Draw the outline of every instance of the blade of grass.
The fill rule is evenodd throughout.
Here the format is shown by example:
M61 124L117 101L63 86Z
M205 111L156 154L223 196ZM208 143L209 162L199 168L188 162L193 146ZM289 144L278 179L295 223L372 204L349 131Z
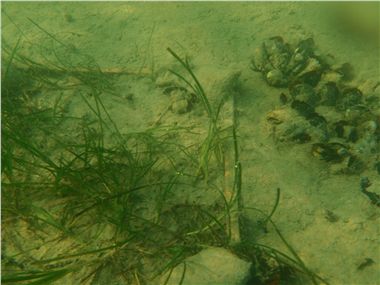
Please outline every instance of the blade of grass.
M12 65L13 60L16 54L17 50L18 49L21 38L21 36L20 36L17 41L15 47L13 48L9 58L8 63L5 70L4 77L4 82L7 82L11 65Z
M305 264L291 245L287 241L278 228L274 222L270 219L268 219L268 222L272 225L275 230L277 234L290 252L291 252L297 262L297 263L302 269L310 278L310 279L314 285L318 285L318 284L315 278L315 274L309 269L307 268ZM257 211L267 217L267 216L264 212L259 209L251 207L244 207L244 209Z
M213 112L210 104L203 88L198 79L193 72L188 61L186 59L185 61L180 58L172 49L168 48L167 49L167 50L171 55L177 59L190 75L194 81L195 85L195 86L191 88L196 91L196 94L203 103L206 110L211 120L214 120ZM185 81L189 86L193 86L194 85L190 84L186 79ZM185 79L181 76L179 77L183 80Z
M74 269L70 269L64 268L64 269L49 271L24 272L2 275L1 279L2 283L6 284L7 283L11 283L27 281L31 281L28 285L48 284L61 278L72 271Z

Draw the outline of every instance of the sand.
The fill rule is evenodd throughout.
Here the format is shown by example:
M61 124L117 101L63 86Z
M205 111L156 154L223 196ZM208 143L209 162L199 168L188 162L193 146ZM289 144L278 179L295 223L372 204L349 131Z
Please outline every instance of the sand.
M359 190L360 176L368 176L373 184L369 190L380 193L380 178L372 166L359 175L332 174L325 161L320 161L310 155L310 147L306 145L276 143L271 135L266 118L267 113L280 106L278 97L282 90L268 86L259 73L249 70L250 60L254 50L266 38L279 35L292 44L302 38L313 37L318 50L324 54L331 54L336 64L348 62L354 67L355 75L352 83L380 97L380 87L375 88L380 79L378 43L370 28L374 26L369 17L353 19L353 23L360 23L369 18L362 26L353 24L359 31L350 28L350 18L340 17L345 10L330 3L286 2L264 2L172 3L137 3L129 2L95 3L82 2L72 3L37 3L3 3L2 34L7 43L13 46L21 33L28 41L43 49L45 35L29 22L28 17L64 42L71 44L93 57L103 70L126 71L140 76L119 81L120 96L127 98L130 93L147 95L138 96L134 106L129 105L127 113L125 100L109 98L105 103L121 131L136 130L150 125L168 105L153 86L155 78L173 65L174 60L166 50L167 46L190 57L195 71L208 87L214 77L232 70L241 70L241 92L236 98L236 106L239 112L239 132L243 173L243 198L245 207L257 207L269 213L274 202L277 188L281 188L281 201L273 219L280 230L311 270L327 279L331 284L370 285L380 284L379 208L373 205ZM268 233L256 232L252 239L285 251L285 247L272 229ZM376 263L361 270L357 267L369 257ZM74 115L80 114L81 107L72 102L70 112ZM190 114L177 118L179 123L191 120ZM374 17L375 25L379 20L379 3L373 3L378 10ZM257 215L247 214L254 223ZM39 57L31 51L30 57ZM170 120L177 120L173 115Z

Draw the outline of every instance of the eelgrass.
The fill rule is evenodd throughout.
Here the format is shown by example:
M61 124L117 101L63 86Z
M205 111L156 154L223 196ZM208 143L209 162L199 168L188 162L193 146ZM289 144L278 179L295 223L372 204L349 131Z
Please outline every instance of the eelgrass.
M120 134L116 129L117 143L112 146L104 143L104 131L116 128L101 101L98 93L92 95L93 103L87 97L82 98L97 119L97 124L88 125L85 121L82 125L82 139L69 142L61 141L58 132L51 135L49 139L55 141L63 152L60 156L51 157L49 151L38 146L33 136L26 135L8 120L3 126L4 146L13 146L15 151L10 150L9 159L13 165L9 181L3 184L3 199L7 201L7 207L3 208L3 214L6 222L11 213L16 214L14 221L24 221L36 232L48 232L52 235L57 235L58 240L77 240L72 246L78 248L60 255L25 263L14 274L3 270L3 282L22 282L19 276L27 276L29 280L38 280L38 282L53 282L53 277L65 278L70 269L79 265L89 269L83 280L97 279L102 273L115 266L124 268L123 277L127 284L144 273L130 274L143 271L138 259L145 258L155 260L158 252L171 260L164 266L153 265L157 273L172 267L199 248L198 243L206 243L210 236L207 232L211 229L213 237L222 230L213 228L212 221L213 213L206 209L181 207L181 212L195 213L198 218L192 220L195 224L185 223L180 233L169 230L165 224L171 215L167 210L166 197L173 187L181 184L177 181L184 173L192 171L175 168L176 175L167 182L163 181L153 182L155 175L155 166L164 160L169 161L175 166L174 155L161 155L165 145L178 146L163 135L156 136L155 131L126 134ZM147 196L143 192L148 190L152 194L159 189L161 202L157 204L156 215L152 219L144 216L142 207ZM9 260L23 256L28 259L33 258L33 252L44 243L32 242L37 245L29 253L23 248L19 248L23 254L10 254L6 246L5 254ZM107 238L101 232L110 227L112 228L107 239L111 245L93 249L97 240ZM48 188L42 183L38 183L31 187L32 183L28 178L28 174L34 174L49 184ZM46 276L41 279L38 269L59 266L55 271L44 270ZM16 187L21 196L14 200L9 195ZM62 206L53 208L46 203L63 200ZM18 116L16 110L10 108L3 111L10 116ZM186 235L198 227L206 228L198 233ZM188 157L192 155L183 147L179 152ZM17 179L25 176L22 187ZM23 268L29 268L33 271L28 275ZM183 221L176 221L176 226L183 226ZM21 201L17 206L11 201ZM114 265L116 258L120 264ZM5 263L5 269L11 265ZM59 243L51 245L59 247ZM4 236L8 236L7 230Z
M206 181L208 180L209 172L209 163L213 151L217 161L221 164L223 155L222 145L223 141L221 137L221 128L217 125L221 107L224 102L223 97L218 105L216 111L211 105L205 91L196 75L195 75L187 58L183 59L171 49L167 48L168 52L179 62L191 78L191 80L173 70L169 70L186 84L189 89L197 96L207 114L209 121L207 135L200 147L199 166L198 172L203 175Z
M216 110L212 108L202 86L187 61L182 59L169 48L170 53L182 64L193 82L176 73L193 91L202 103L209 118L208 133L200 147L201 152L199 157L194 156L194 145L186 146L171 138L170 133L194 135L190 128L168 127L155 127L145 131L121 134L101 98L110 83L92 59L86 68L88 72L95 68L95 76L82 72L84 64L75 65L73 61L67 62L55 52L57 62L49 62L61 74L46 72L47 67L18 53L19 40L13 49L6 48L7 59L6 74L2 79L3 93L10 95L3 106L2 144L3 174L3 223L4 253L2 282L14 284L62 284L73 278L84 284L92 282L122 282L126 284L142 284L172 270L187 257L198 252L205 246L230 247L231 234L228 230L234 201L228 201L218 187L210 184L203 190L214 190L222 202L218 205L170 204L169 197L179 188L193 187L194 165L207 179L212 151L218 161L223 155L221 149L223 139L218 124L222 101ZM84 103L92 113L96 120L89 121L81 118L63 117L57 114L61 100L57 100L52 110L30 109L23 108L23 100L17 101L22 90L18 89L12 90L9 83L14 60L29 67L32 73L21 71L26 76L58 88L64 86L60 82L62 74L76 78L92 96L81 95ZM271 219L278 204L279 198L265 223L274 225L276 231L295 257L292 258L273 249L254 243L251 247L264 250L281 257L278 262L293 264L312 278L318 279L303 263L275 226ZM234 188L240 198L242 184L242 169L239 161L236 129L232 128L235 154L235 177ZM33 24L66 53L73 53L81 59L90 59L72 47L68 47L55 36L30 19ZM75 138L62 138L61 132L66 130L55 124L58 121L81 123ZM12 232L31 228L30 236L20 242L31 242L27 247L17 245L18 238L12 241ZM58 147L53 153L49 147L43 148L35 134L35 129L44 131L47 141ZM41 255L39 248L56 251L49 256ZM114 133L115 142L111 144L105 139L109 133ZM161 168L171 170L169 175L161 176ZM187 164L178 164L177 159L182 158ZM185 266L181 280L185 279L186 271ZM110 281L110 272L116 272ZM147 209L147 205L154 205L153 209Z
M29 282L26 284L33 285L39 285L50 284L60 279L75 269L71 269L65 268L66 269L50 270L41 271L29 272L31 273L26 272L16 273L10 276L8 276L2 277L2 283L5 284L11 283L13 284L23 282Z
M172 54L187 72L191 78L192 82L180 74L172 70L170 71L183 81L196 95L201 102L209 118L209 127L207 136L201 146L199 167L207 179L208 173L208 166L210 158L211 149L215 151L215 155L218 160L223 156L220 140L220 130L217 125L220 111L224 102L225 98L222 98L216 111L212 108L204 90L200 82L192 70L191 66L187 58L182 59L172 50L170 48L166 49ZM241 200L242 176L242 166L240 162L239 153L236 125L237 127L236 114L234 111L233 118L232 134L234 159L234 176L232 200L227 202L224 198L226 215L228 217L226 227L221 225L216 218L214 222L223 229L227 229L228 238L231 239L231 214L233 213L232 206L237 205L234 210L240 212L246 210L257 210L262 213L262 211L254 208L244 207ZM262 247L268 249L272 252L280 254L282 258L275 257L279 263L290 262L302 272L308 276L313 284L318 284L317 279L327 284L327 282L307 268L302 260L293 248L284 237L281 232L272 220L272 218L279 204L280 196L280 190L278 187L275 203L269 215L267 215L262 225L266 229L269 222L279 237L293 256L294 259L285 254L267 246ZM256 250L261 247L257 244L254 243L247 246ZM185 273L186 267L183 268ZM247 243L244 239L243 243ZM222 193L223 199L224 194Z

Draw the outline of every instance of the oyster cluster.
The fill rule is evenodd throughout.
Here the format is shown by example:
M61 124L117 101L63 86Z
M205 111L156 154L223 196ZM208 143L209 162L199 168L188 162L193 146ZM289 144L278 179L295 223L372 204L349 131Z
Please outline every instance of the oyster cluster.
M352 67L347 63L336 68L320 55L316 55L314 41L310 38L301 41L294 47L284 42L281 37L273 37L263 43L261 47L256 50L252 60L252 69L263 74L266 81L269 85L288 89L280 94L281 107L269 113L267 117L276 140L281 142L310 143L312 155L329 163L335 172L353 174L362 172L369 167L375 169L379 165L380 151L380 123L379 98L370 94L364 95L360 89L352 85Z
M290 84L293 85L298 82L304 82L314 87L318 82L322 73L327 67L319 57L314 52L314 42L312 38L300 41L294 48L284 42L281 37L272 37L263 43L260 47L256 49L251 62L253 71L261 72L269 85L277 87L286 87Z

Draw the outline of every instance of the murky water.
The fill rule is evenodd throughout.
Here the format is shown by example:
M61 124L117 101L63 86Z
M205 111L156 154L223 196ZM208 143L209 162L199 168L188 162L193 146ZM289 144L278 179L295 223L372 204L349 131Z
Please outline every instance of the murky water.
M212 284L378 284L379 277L379 178L380 104L379 3L208 2L161 2L59 3L26 2L2 4L2 259L3 281L39 281L43 284L142 284L178 284ZM204 268L223 272L214 275ZM295 277L294 268L302 272Z

